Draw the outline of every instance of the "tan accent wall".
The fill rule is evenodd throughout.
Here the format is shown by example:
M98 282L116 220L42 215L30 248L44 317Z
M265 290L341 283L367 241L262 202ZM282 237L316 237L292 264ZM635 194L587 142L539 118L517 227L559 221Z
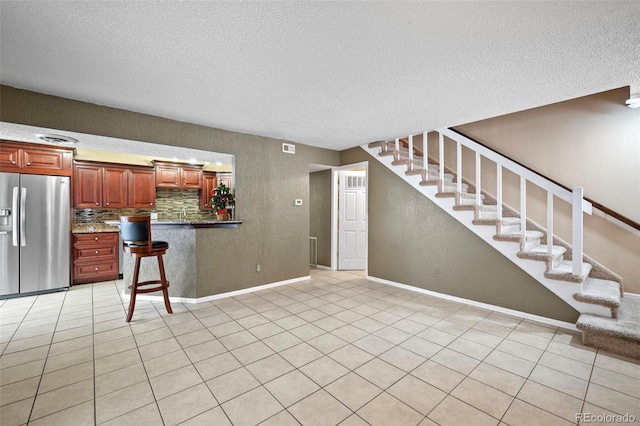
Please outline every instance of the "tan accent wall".
M576 311L453 218L359 147L341 152L341 164L346 165L369 160L368 179L369 190L368 219L368 271L369 275L429 290L568 322L576 322L578 315Z
M309 178L310 202L310 236L317 237L318 249L318 265L330 267L331 261L331 169L317 172L310 173Z
M309 229L309 163L339 165L339 152L296 144L296 155L282 153L280 140L216 129L37 93L0 85L0 120L9 122L147 142L221 152L235 155L236 217L245 222L236 229L197 229L197 276L207 278L198 280L196 293L184 297L201 297L309 275L308 243ZM303 199L303 207L295 207L294 199ZM256 273L256 263L262 264L262 272Z
M568 187L583 186L585 196L640 223L640 111L627 108L623 102L629 97L629 88L622 88L568 101L456 127L460 131L508 157ZM626 292L640 294L640 238L597 214L585 217L584 250L586 255L623 277ZM546 227L546 192L531 184L527 184L527 211L529 218ZM567 242L571 242L571 210L567 203L557 199L553 202L557 209L554 222L554 233ZM504 202L519 210L519 177L505 172L503 186ZM496 188L495 164L484 159L481 167L483 188ZM475 181L475 161L473 153L463 150L464 177ZM452 142L446 150L446 164L453 166L455 159L455 148ZM429 134L430 154L437 156L437 134Z

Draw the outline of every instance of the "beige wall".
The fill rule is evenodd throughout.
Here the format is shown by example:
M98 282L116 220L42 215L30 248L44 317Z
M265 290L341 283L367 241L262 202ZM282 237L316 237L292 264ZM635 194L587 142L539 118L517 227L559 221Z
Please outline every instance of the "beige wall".
M421 288L569 322L575 322L578 315L576 311L433 203L360 148L355 148L341 152L341 164L346 165L369 160L368 249L368 271L369 275ZM436 268L440 271L440 276L435 275Z
M331 263L331 169L317 172L310 173L309 178L310 204L310 236L317 237L318 247L318 265L330 267Z
M583 186L585 196L640 223L640 111L627 108L624 103L630 92L623 88L457 127L463 133L532 169L568 187ZM585 216L584 253L624 278L625 292L640 293L640 238L598 215ZM527 212L529 217L539 224L546 225L546 192L530 184L527 188ZM563 240L571 242L571 212L568 204L556 199L555 232ZM503 185L504 203L519 209L519 179L515 176L506 172ZM482 168L483 188L493 188L489 193L495 194L495 163L483 159ZM472 153L463 150L464 178L475 181L475 160ZM455 167L455 143L449 143L446 150L447 165ZM429 134L429 145L437 146L437 135ZM438 154L429 147L433 156Z
M56 129L227 153L235 155L235 180L237 218L245 222L236 229L197 229L197 276L207 278L198 280L196 294L186 297L201 297L309 275L308 243L309 229L309 163L339 165L339 153L297 144L295 155L281 153L281 141L257 136L226 131L22 90L0 85L0 120L10 122ZM303 206L294 206L294 199L303 199ZM262 272L256 273L256 263L262 264Z

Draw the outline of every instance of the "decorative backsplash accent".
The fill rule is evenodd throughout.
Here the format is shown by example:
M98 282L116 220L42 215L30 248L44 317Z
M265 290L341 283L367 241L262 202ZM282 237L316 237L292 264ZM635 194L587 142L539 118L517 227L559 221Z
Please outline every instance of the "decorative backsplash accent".
M96 223L103 222L107 220L119 220L120 216L148 215L151 213L158 213L158 220L180 220L180 209L186 209L186 219L196 220L207 219L215 219L215 213L212 209L206 210L201 210L199 206L199 190L188 190L157 188L156 193L156 208L150 209L74 209L74 223Z

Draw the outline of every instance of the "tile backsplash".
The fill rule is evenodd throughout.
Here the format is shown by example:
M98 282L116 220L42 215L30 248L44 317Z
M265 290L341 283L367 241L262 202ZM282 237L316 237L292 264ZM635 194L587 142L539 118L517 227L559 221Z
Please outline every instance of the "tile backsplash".
M102 222L108 220L119 220L119 216L147 215L151 213L158 213L158 220L176 220L180 219L180 209L186 209L186 220L196 220L215 219L215 213L213 209L201 210L199 206L199 190L188 190L157 188L156 193L156 208L150 209L74 209L74 223L93 223Z

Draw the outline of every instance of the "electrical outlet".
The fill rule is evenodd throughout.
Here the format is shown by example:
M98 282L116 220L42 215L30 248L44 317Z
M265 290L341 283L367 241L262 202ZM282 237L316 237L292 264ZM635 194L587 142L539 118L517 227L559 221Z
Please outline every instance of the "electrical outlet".
M261 270L261 264L257 264L256 268L256 272L261 272L262 268Z

